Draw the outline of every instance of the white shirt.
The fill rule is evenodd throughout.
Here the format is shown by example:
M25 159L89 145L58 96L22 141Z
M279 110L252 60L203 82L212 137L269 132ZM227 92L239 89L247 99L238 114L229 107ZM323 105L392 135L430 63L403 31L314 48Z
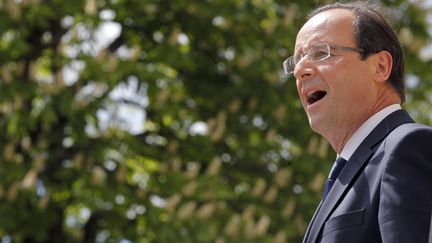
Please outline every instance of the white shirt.
M392 113L403 108L398 104L393 104L383 109L372 116L357 129L347 142L343 148L339 156L343 158L348 161L354 152L365 138L369 135L376 126L385 118Z

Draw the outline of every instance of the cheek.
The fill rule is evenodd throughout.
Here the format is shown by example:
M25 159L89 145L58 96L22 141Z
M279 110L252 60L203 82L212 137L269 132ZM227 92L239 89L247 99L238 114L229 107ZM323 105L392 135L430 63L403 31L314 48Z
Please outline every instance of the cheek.
M296 83L297 91L301 90L301 87L302 83L297 79L296 78Z
M366 70L364 70L364 66L357 62L350 62L346 60L338 60L332 65L324 65L320 68L320 72L324 80L331 90L338 90L342 92L353 92L362 90L369 85L368 83L371 79L367 76L369 72Z
M330 89L334 91L335 101L339 107L345 107L343 108L347 113L360 112L361 108L369 106L370 101L372 100L375 94L373 86L369 80L364 77L363 78L361 73L350 73L351 77L339 77L338 82L333 83Z
M302 82L301 82L298 80L296 80L296 86L299 97L301 98L301 92L302 86Z

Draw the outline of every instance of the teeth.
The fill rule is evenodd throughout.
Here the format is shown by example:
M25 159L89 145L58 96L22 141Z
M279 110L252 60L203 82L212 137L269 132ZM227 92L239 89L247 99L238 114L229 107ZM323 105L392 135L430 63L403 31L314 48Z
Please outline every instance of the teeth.
M315 92L311 94L308 96L308 99L316 99L318 95L317 96L317 92Z

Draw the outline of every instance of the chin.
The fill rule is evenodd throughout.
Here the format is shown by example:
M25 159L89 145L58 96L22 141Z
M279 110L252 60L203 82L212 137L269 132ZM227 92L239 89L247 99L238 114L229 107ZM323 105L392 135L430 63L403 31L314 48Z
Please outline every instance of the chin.
M309 124L312 130L317 133L325 137L326 137L326 133L329 133L330 131L329 127L324 125L325 124L321 121L318 121L318 119L314 119L310 117L309 118Z
M319 133L318 130L319 132L319 128L318 124L320 124L315 120L309 117L309 124L312 130Z

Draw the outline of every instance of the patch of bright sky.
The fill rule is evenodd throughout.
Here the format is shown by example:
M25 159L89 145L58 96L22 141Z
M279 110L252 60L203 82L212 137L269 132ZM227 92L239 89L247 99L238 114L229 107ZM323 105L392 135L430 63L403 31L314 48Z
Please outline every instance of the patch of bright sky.
M97 136L100 132L110 128L117 128L127 131L132 134L138 134L144 132L145 110L148 104L148 98L146 94L146 87L140 84L139 80L135 77L131 76L128 80L121 83L114 88L109 94L109 99L105 102L104 107L97 111L98 124L98 128L88 124L86 130L90 135ZM100 12L100 18L103 20L100 26L93 32L83 24L77 24L74 28L79 39L84 41L79 45L69 45L65 51L69 57L74 58L81 52L90 55L95 56L102 50L108 47L121 33L121 25L112 21L115 16L115 12L108 10ZM77 96L77 99L88 101L101 96L106 90L107 86L99 82L90 82L84 86ZM79 60L75 60L63 69L65 84L70 86L77 82L81 72L85 67L85 62ZM66 17L62 22L63 25L70 26L73 24L73 19ZM70 32L64 40L67 44L72 37ZM123 56L126 51L123 47Z
M135 77L130 77L127 83L122 83L112 90L109 95L111 102L107 102L104 108L99 109L97 112L97 116L99 123L99 130L105 130L114 127L127 131L132 134L138 134L144 132L144 123L146 115L145 110L148 104L148 98L146 94L146 87L139 87L138 79Z
M189 134L193 136L198 135L207 135L208 133L208 124L202 121L196 121L190 126L189 130Z

